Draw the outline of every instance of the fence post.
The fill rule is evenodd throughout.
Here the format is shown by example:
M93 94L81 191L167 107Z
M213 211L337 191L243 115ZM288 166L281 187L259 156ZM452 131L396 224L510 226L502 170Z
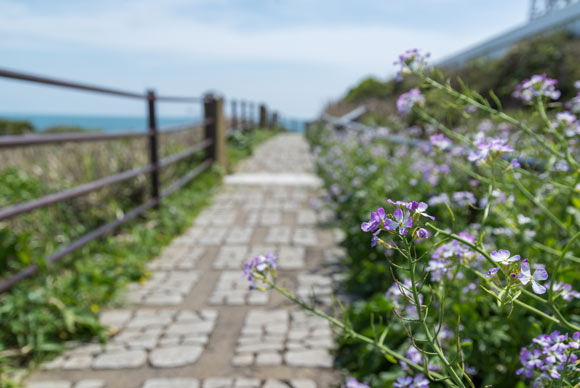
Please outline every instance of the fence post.
M275 112L272 114L271 127L274 130L278 130L278 112Z
M156 99L154 90L147 90L148 123L149 157L150 164L153 168L151 175L151 195L153 199L157 201L156 207L159 207L160 201L160 171L159 160L158 137L158 133L156 113Z
M234 100L232 100L231 103L231 126L235 131L237 128L238 123L237 116L237 102Z
M253 129L252 128L254 125L254 103L251 102L247 105L249 105L249 110L249 129Z
M205 136L208 139L212 139L212 145L208 149L208 157L215 162L224 168L226 168L226 129L223 111L223 98L213 94L207 94L204 99Z
M241 102L240 100L240 106L241 110L240 117L241 129L244 130L246 125L246 102L242 100Z
M265 105L266 104L260 104L259 109L260 115L259 124L260 128L262 128L264 129L268 128L268 120L267 109Z

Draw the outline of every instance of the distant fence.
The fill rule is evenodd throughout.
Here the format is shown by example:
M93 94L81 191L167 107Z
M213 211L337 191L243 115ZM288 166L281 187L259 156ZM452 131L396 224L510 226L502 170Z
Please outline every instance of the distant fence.
M148 144L149 164L39 198L18 204L0 208L0 222L28 212L70 199L91 193L99 189L127 181L141 175L149 174L151 183L149 200L133 208L120 217L84 235L45 259L46 263L53 263L94 240L111 232L116 228L148 210L160 206L162 199L181 188L215 163L226 166L226 137L238 130L247 130L253 128L255 113L258 108L259 126L263 128L278 128L278 113L268 114L267 107L243 100L230 100L231 110L230 119L226 121L224 114L224 98L209 93L203 97L159 96L152 89L142 93L138 93L60 80L12 71L0 68L0 77L37 83L143 101L147 108L147 129L141 132L91 133L84 134L74 133L52 134L12 135L0 136L0 150L8 148L61 143L101 141L134 138L147 138ZM181 152L159 159L159 131L157 121L156 106L157 102L203 104L204 118L201 124L197 123L175 126L165 129L161 133L186 131L201 125L204 131L204 139ZM161 188L160 175L162 170L168 166L187 159L202 150L205 154L205 158L201 163L179 178L165 189ZM40 267L35 264L28 267L0 282L0 293L5 292L19 282L37 273ZM238 117L238 105L241 111Z

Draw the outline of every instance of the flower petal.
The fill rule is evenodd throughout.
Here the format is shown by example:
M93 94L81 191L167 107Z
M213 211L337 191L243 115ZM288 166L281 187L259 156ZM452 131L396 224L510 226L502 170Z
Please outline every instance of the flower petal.
M391 231L389 230L394 230L398 227L398 223L390 219L386 219L385 222L385 226L384 224L385 229Z
M542 281L548 279L548 275L547 271L543 268L540 268L536 269L533 275L533 279L536 281Z
M401 222L403 219L403 211L399 208L397 208L393 213L393 215L395 219L397 222Z
M537 294L543 294L546 292L546 288L538 283L532 279L532 285L533 291Z

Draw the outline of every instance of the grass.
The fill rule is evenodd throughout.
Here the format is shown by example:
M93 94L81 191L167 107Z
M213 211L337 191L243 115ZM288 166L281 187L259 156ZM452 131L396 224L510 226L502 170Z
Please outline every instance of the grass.
M220 185L223 169L215 167L202 174L183 188L166 199L160 209L149 211L143 216L121 227L114 235L93 242L65 258L61 263L42 270L41 274L20 283L0 299L0 388L17 387L18 375L24 370L33 368L41 362L54 357L64 350L66 343L91 339L97 337L106 342L106 329L98 323L98 313L102 308L115 304L120 293L129 282L144 280L149 276L145 263L157 256L163 247L190 226L198 213L211 202L212 196ZM11 257L20 264L38 260L31 259L34 250L27 246L33 241L30 231L15 235L9 228L0 226L0 266L3 258ZM228 156L228 170L233 170L238 162L251 154L255 146L274 135L273 131L257 130L250 133L237 135L229 139ZM9 174L13 179L11 192L4 187L4 196L13 196L25 191L31 196L37 194L36 182L23 182ZM47 233L52 219L46 215L35 221L44 225L43 233ZM4 273L18 267L4 261ZM82 225L72 225L77 228L83 229ZM60 226L52 225L59 230Z

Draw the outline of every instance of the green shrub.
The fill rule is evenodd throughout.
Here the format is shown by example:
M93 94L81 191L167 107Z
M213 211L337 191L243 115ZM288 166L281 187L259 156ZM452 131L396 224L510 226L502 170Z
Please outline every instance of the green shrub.
M0 135L21 135L34 132L35 130L34 126L29 121L19 120L12 120L4 119L0 118Z

